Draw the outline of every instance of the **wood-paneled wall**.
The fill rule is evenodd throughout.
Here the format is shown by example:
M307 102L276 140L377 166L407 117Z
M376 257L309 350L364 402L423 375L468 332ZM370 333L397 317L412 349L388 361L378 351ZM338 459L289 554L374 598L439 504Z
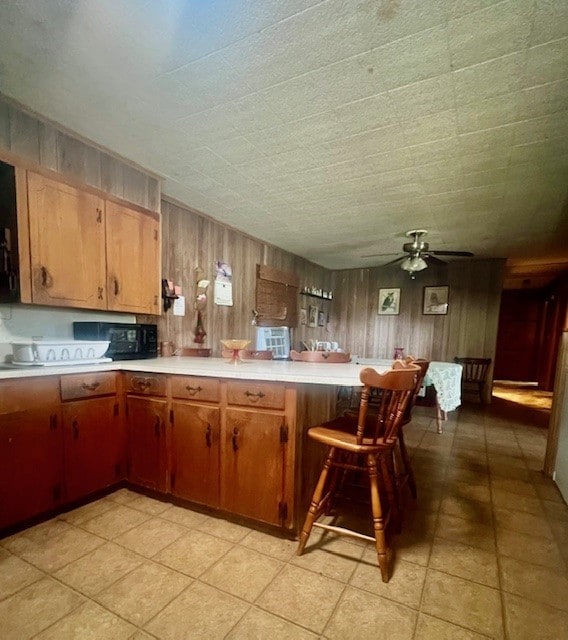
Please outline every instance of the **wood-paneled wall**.
M63 128L30 114L0 94L0 149L10 153L18 160L33 165L37 165L55 171L125 200L156 212L160 210L161 185L158 177L150 173L146 172L100 148L66 132Z
M172 341L176 348L196 346L193 341L197 315L194 306L197 284L194 271L199 267L205 272L204 277L211 282L207 294L207 303L203 316L206 334L205 346L213 348L213 355L220 355L222 339L237 338L254 340L255 333L252 321L255 306L256 264L264 264L296 274L300 281L300 289L304 286L317 286L323 289L331 288L331 272L298 257L227 227L197 212L167 200L162 200L163 277L182 287L182 293L186 298L186 316L174 316L171 308L158 319L159 339ZM215 274L215 263L219 259L232 267L233 306L219 306L214 304L213 293ZM325 328L312 328L301 326L294 329L293 337L294 345L298 347L303 339L331 339ZM151 316L147 321L156 321ZM301 306L303 296L299 296Z
M333 273L333 286L335 293L333 308L334 338L346 349L362 357L392 358L396 347L404 347L405 353L434 360L452 360L455 355L466 356L494 357L504 265L504 260L462 260L440 267L432 266L417 274L414 281L397 264L387 267L338 271ZM449 285L449 306L447 315L426 315L422 314L424 287ZM400 312L397 316L378 315L378 297L380 288L401 288Z

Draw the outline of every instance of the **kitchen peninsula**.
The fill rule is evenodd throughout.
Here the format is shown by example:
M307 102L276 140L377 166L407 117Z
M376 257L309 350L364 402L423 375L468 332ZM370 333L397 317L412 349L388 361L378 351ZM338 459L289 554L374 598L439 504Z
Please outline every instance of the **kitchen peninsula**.
M250 361L235 365L219 358L195 358L173 357L85 366L7 368L0 370L0 476L0 501L7 506L0 517L0 529L51 511L63 508L122 481L164 497L195 504L276 527L294 534L300 525L319 467L320 450L305 437L307 428L330 418L334 414L338 386L359 386L360 365L270 361Z

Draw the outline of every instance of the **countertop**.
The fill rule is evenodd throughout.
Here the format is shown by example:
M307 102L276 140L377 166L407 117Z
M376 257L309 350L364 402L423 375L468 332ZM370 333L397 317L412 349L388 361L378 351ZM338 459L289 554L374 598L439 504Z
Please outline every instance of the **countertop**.
M235 365L222 358L202 358L174 356L173 357L114 362L84 365L11 367L7 366L0 368L0 379L15 379L51 375L61 375L107 371L126 371L186 375L296 383L344 386L362 386L359 377L360 372L366 365L351 363L315 363L292 361L263 361L248 360ZM378 372L383 372L390 368L390 360L388 365L372 365Z

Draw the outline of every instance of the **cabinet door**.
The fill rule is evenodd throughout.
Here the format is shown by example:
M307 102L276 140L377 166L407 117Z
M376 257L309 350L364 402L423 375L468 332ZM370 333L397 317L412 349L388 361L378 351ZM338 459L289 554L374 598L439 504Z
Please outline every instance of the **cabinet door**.
M213 507L219 507L219 436L220 408L182 402L173 402L172 438L172 468L171 489L173 494L182 498Z
M125 440L119 413L119 405L115 396L68 402L63 407L66 500L74 500L114 484L125 476Z
M28 194L32 303L40 304L96 309L107 309L106 278L104 199L59 182L28 171Z
M159 222L150 215L107 200L106 211L107 269L108 279L108 306L110 310L138 313L159 314L160 285L160 255Z
M56 379L54 389L49 389L49 381L32 381L0 384L0 528L6 527L55 508L62 503L63 469L63 444L59 404L55 401L42 402L44 394L56 398L57 384ZM14 400L4 404L1 400Z
M128 445L128 461L127 478L130 482L159 491L165 491L167 487L166 478L166 445L165 441L166 429L167 405L166 400L140 397L129 396L126 401Z
M284 475L284 463L286 452L284 421L283 416L258 411L227 409L225 430L222 443L221 490L221 507L228 511L250 517L260 521L281 525L285 517L283 501Z

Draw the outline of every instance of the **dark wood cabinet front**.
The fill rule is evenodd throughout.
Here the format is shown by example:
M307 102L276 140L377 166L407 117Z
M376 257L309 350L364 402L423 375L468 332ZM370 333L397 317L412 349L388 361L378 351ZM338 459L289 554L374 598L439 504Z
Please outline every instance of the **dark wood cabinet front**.
M125 439L119 409L119 403L115 395L66 403L63 407L63 420L64 430L66 499L72 501L112 485L125 477Z
M58 378L2 382L0 386L0 529L12 525L60 506L63 501L63 443L59 399Z
M128 396L126 402L126 414L128 441L128 452L127 479L134 484L140 485L158 491L166 492L167 488L167 460L166 437L167 413L167 400L145 397Z
M271 524L281 525L285 517L286 506L283 502L284 486L284 463L286 451L287 432L283 416L266 412L228 408L226 412L226 423L222 441L221 496L221 507L225 510Z
M172 405L172 448L171 493L179 497L212 507L219 507L220 427L220 411L218 407L205 406L188 402L174 401Z

